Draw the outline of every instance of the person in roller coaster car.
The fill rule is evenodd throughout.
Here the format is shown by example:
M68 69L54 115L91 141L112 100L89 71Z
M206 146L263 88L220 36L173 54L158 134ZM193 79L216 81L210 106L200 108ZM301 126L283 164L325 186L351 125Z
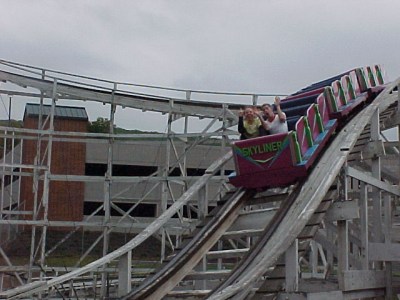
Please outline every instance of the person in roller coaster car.
M263 127L262 119L256 107L250 106L246 106L244 110L240 109L239 114L238 130L240 134L240 139L243 140L260 136L260 132Z
M281 110L280 103L280 97L275 97L274 103L276 111L276 115L271 104L264 104L261 106L262 112L258 114L260 120L261 120L262 124L260 132L260 135L267 135L271 134L284 133L288 132L288 126L286 120L286 114Z

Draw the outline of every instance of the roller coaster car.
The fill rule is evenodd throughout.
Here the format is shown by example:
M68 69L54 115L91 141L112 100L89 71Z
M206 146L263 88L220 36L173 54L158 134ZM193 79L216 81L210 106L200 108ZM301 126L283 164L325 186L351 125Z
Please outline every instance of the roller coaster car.
M307 175L308 171L338 126L345 122L346 117L362 104L371 100L383 89L383 80L379 66L375 66L373 70L369 67L365 69L359 68L313 85L309 88L304 89L293 97L288 96L287 101L281 101L281 107L285 106L290 132L234 142L232 146L236 172L228 176L231 184L251 189L261 189L272 187L286 186L296 182ZM303 114L306 107L306 114L301 117L298 113ZM331 86L320 87L329 83ZM366 71L368 77L364 76Z
M327 103L329 111L329 116L331 119L335 118L341 120L345 118L352 113L356 111L357 108L372 100L384 89L383 80L380 76L374 75L374 74L369 66L365 70L362 68L358 68L350 72L349 74L342 76L340 80L336 80L331 83L331 86L325 87L322 93L317 97L322 97ZM366 72L368 76L365 75Z
M329 120L326 113L324 118L319 112L319 108L318 103L310 106L307 111L307 115L300 118L296 124L296 129L289 132L250 139L235 142L232 146L234 161L235 159L236 172L229 177L230 183L236 186L241 186L251 189L256 189L272 187L286 186L295 182L302 178L307 176L307 171L312 165L318 155L333 133L337 125L337 120Z

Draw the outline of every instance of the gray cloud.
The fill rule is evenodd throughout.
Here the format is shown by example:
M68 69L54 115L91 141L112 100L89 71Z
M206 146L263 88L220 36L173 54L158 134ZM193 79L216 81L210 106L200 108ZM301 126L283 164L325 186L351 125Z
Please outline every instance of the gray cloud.
M371 0L354 0L326 1L314 0L292 1L287 0L253 1L200 1L166 0L144 1L98 1L2 0L0 48L1 58L27 64L106 79L189 89L263 93L291 93L311 83L359 66L378 63L383 64L391 80L400 75L400 63L397 53L397 37L400 27L397 16L400 6L400 2L396 0L383 0L378 3ZM142 122L131 126L143 126Z

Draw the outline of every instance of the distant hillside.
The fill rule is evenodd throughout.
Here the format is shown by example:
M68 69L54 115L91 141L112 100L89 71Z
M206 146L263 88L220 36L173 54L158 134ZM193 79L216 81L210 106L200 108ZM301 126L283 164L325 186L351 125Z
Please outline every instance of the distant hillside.
M124 128L115 127L114 129L114 133L117 134L160 134L160 132L152 131L148 131L132 130L122 129Z
M88 132L95 133L109 133L110 127L110 121L106 118L99 117L96 121L89 122L88 125ZM155 134L159 132L145 132L138 130L129 130L117 127L114 127L114 133L117 134Z
M13 127L22 128L23 124L23 122L19 120L10 120L10 127ZM7 126L8 128L9 124L9 120L0 120L0 126Z
M107 119L99 120L100 118L98 120L91 122L89 122L88 127L88 132L97 133L108 133L109 131L109 122ZM151 131L129 130L117 127L114 128L114 133L117 134L157 134L160 132ZM23 126L23 121L21 120L10 120L10 125L8 120L0 120L0 126L22 128Z

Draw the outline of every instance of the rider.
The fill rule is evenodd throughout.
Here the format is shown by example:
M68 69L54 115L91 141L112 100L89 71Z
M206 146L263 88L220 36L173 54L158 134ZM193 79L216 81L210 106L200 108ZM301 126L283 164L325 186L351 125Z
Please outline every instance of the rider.
M262 126L267 132L263 134L272 134L283 133L288 132L288 126L286 120L286 114L281 110L280 105L280 98L276 95L274 102L275 102L276 114L275 114L271 105L269 104L264 104L261 106L263 114L259 114L260 119L262 119Z
M255 107L250 106L246 106L243 112L242 108L239 112L239 115L238 130L241 135L240 134L240 139L242 140L256 137L260 136L260 130L263 126L262 121L259 115L260 114L256 112Z

